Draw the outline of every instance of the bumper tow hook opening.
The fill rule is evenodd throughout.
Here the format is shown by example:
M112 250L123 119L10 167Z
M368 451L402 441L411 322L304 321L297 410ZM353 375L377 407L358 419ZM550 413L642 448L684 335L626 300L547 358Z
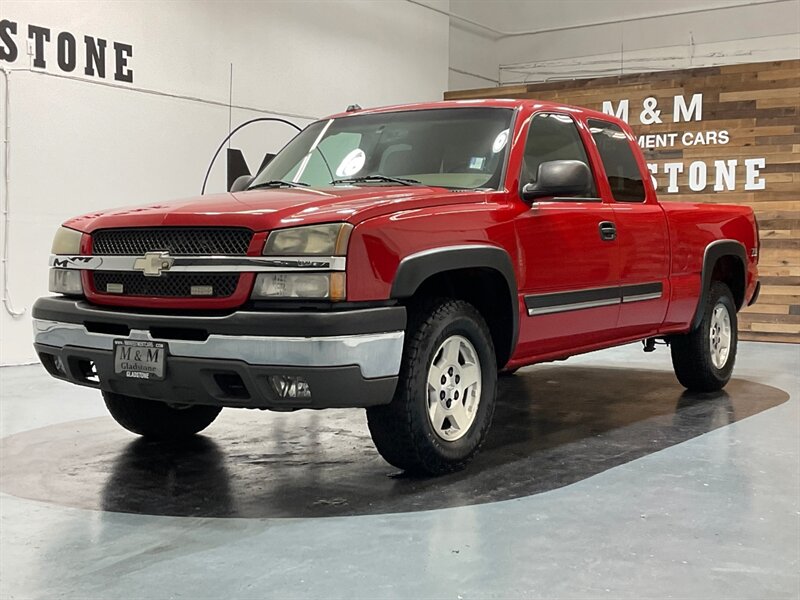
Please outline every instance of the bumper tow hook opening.
M99 384L99 378L95 363L90 360L79 360L77 363L78 369L82 379L87 382L97 385Z
M223 373L214 374L214 381L222 393L230 398L243 399L250 399L250 394L240 375L236 373Z

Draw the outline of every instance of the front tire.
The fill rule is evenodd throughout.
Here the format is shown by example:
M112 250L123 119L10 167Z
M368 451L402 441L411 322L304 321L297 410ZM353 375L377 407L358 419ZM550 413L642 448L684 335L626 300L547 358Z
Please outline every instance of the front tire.
M694 331L670 338L672 360L675 373L680 383L689 390L700 392L711 392L721 390L730 380L735 361L738 340L736 307L730 289L723 282L713 281L709 291L700 324Z
M474 306L461 300L445 299L430 303L426 307L411 311L397 389L390 405L367 408L368 426L377 449L387 462L407 472L431 475L439 475L462 469L477 452L484 440L492 419L496 399L497 369L494 349L488 326Z
M201 431L211 424L221 411L221 407L199 405L182 408L174 408L164 402L145 400L105 391L102 392L105 403L111 415L121 426L129 431L150 439L171 440L189 437Z

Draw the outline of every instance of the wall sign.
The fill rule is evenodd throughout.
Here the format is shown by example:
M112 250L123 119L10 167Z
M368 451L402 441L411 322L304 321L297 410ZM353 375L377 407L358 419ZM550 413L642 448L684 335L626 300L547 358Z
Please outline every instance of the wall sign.
M29 54L33 68L55 70L68 74L79 74L100 79L111 79L126 83L133 83L134 72L130 65L130 60L133 55L133 45L88 35L82 35L66 31L55 31L43 26L30 24L25 27L14 21L3 19L0 23L0 62L13 63L22 61L27 62Z
M766 157L754 157L743 159L723 159L695 160L687 164L683 161L678 162L648 163L648 168L652 174L653 185L659 190L659 183L656 175L664 175L668 183L664 191L670 194L679 193L678 174L688 172L688 186L692 192L702 192L711 186L714 192L736 190L737 170L744 169L744 191L765 190L766 182L760 171L766 167ZM643 98L637 123L644 126L661 125L671 118L671 122L677 126L686 122L701 122L703 114L703 93L694 93L688 102L685 95L679 94L671 97L672 111L662 116L666 111L659 106L660 100L654 96ZM661 133L641 133L637 138L640 147L645 151L662 148L671 149L698 146L725 146L732 140L728 129L711 129L699 131L673 131ZM603 100L602 112L615 116L630 124L630 99L624 98L616 103L612 100Z
M800 342L800 60L787 60L576 80L526 84L445 93L446 100L493 97L528 98L582 106L618 116L630 124L643 151L661 200L747 204L753 208L759 221L762 244L759 265L762 288L759 303L739 314L741 338Z

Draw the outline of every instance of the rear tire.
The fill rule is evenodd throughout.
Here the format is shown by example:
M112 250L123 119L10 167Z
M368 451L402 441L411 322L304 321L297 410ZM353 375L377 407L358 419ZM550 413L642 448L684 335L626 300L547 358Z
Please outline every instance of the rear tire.
M367 408L368 426L376 447L385 460L394 466L413 474L439 475L462 469L477 452L484 440L494 413L497 382L497 366L491 335L485 321L475 307L461 300L444 299L435 301L410 312L405 344L397 390L390 405Z
M174 408L163 402L146 400L104 391L102 392L105 403L112 417L124 428L145 438L171 440L189 437L201 431L211 424L221 411L221 407L199 405L182 408Z
M709 291L700 324L695 330L683 335L673 336L670 340L672 361L675 373L680 383L690 391L705 392L718 391L724 387L730 379L735 361L738 340L736 307L730 289L723 282L713 281Z

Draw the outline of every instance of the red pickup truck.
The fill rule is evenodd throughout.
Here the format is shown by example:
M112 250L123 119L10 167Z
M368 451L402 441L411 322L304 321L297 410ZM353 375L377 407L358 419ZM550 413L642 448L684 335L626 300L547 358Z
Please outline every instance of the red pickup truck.
M376 448L389 463L406 470L439 475L462 467L478 450L492 421L498 373L638 340L649 350L657 338L669 344L678 381L690 390L720 390L730 378L737 348L737 312L757 299L758 229L748 207L697 203L659 203L644 159L628 126L614 117L585 109L536 101L500 99L435 103L351 111L311 123L253 177L237 178L228 193L89 214L67 221L55 236L50 263L50 291L60 295L38 299L33 309L36 352L53 377L100 389L112 416L129 431L159 439L193 435L210 424L223 407L293 410L303 408L365 407Z

